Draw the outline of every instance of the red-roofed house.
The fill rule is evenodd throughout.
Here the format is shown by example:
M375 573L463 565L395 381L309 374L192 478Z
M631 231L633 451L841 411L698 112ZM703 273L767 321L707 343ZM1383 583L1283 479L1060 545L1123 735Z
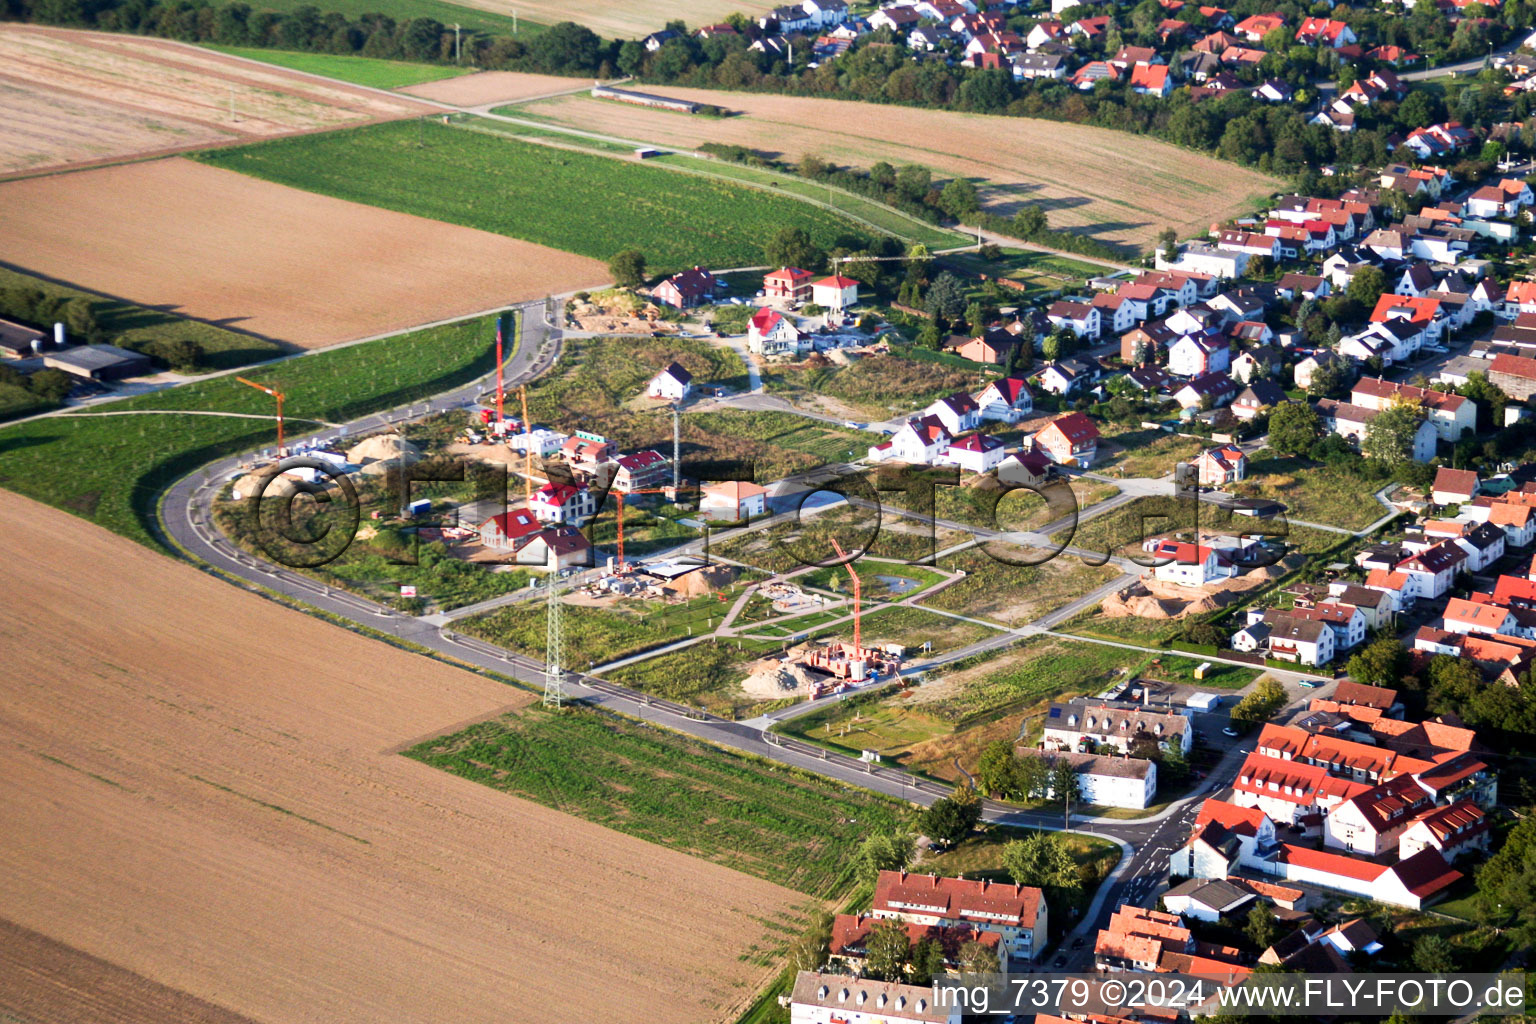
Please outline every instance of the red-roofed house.
M1091 466L1096 455L1096 448L1100 433L1094 422L1082 412L1073 412L1061 417L1049 424L1034 435L1034 445L1056 464L1086 468Z
M984 474L994 469L1004 460L1006 453L1004 441L982 433L975 433L951 442L937 461L956 466L971 473Z
M652 290L652 299L658 303L681 309L700 305L713 300L716 287L715 279L712 274L698 266L674 275L663 281Z
M1337 805L1326 814L1324 825L1324 841L1326 846L1374 857L1396 849L1398 838L1420 814L1431 806L1430 795L1409 775L1401 775Z
M1153 65L1137 64L1130 71L1130 87L1134 93L1165 97L1173 90L1169 67L1165 65Z
M1407 402L1419 408L1434 427L1440 440L1457 441L1466 433L1475 431L1477 410L1474 402L1459 395L1376 378L1363 377L1352 386L1350 403L1361 408L1380 411L1396 404ZM1438 309L1438 300L1382 296L1377 305L1377 314L1399 306L1403 303L1434 303ZM1415 314L1416 322L1433 315L1434 311L1422 306Z
M748 327L748 348L755 354L766 356L793 355L799 354L804 346L804 337L791 320L776 310L765 307L757 310L750 320Z
M806 301L811 298L814 275L809 271L796 267L785 267L765 275L763 287L766 297L795 301Z
M980 930L967 923L948 927L905 922L908 943L913 945L925 940L935 941L942 951L945 965L952 970L958 970L960 965L960 948L968 942L975 941L995 952L1000 951L1001 937L998 933ZM880 917L870 914L840 914L834 919L829 950L830 958L861 970L868 956L867 947L869 937Z
M1001 936L1005 970L1009 960L1029 962L1045 950L1048 936L1048 909L1040 889L1026 886L883 870L878 877L870 911L877 918L894 918L922 925L948 927L968 926L983 931L993 932Z
M1460 855L1475 851L1488 851L1492 828L1483 811L1474 803L1464 800L1449 805L1432 809L1420 815L1400 836L1398 848L1401 857L1410 858L1426 848L1437 849L1447 862L1454 862Z
M952 436L935 416L925 416L909 420L892 437L890 441L870 448L867 455L871 461L899 461L917 465L928 465L936 462L952 442Z
M700 512L707 518L730 521L740 521L763 515L766 510L767 488L746 481L731 481L719 483L707 483L700 486L701 499L699 505Z
M1278 13L1271 13L1251 16L1240 21L1235 25L1233 31L1252 42L1262 42L1267 34L1277 28L1283 27L1285 20L1284 16Z
M1488 369L1489 381L1517 401L1526 401L1532 394L1536 394L1536 359L1502 353L1494 357Z
M529 509L539 521L544 523L569 524L579 526L596 512L595 498L589 489L583 486L550 482L535 491L529 504Z
M858 303L858 280L838 275L834 275L814 282L812 286L812 302L831 310L840 312Z
M1354 43L1359 40L1348 24L1342 21L1310 16L1302 23L1295 36L1296 41L1305 45L1321 44L1337 50Z
M1470 470L1458 470L1447 467L1442 467L1437 470L1432 487L1432 499L1436 505L1453 505L1468 502L1476 495L1479 485L1479 478L1477 472Z
M999 378L988 385L974 397L982 419L999 422L1015 423L1033 410L1033 394L1023 378Z
M1243 480L1246 474L1247 458L1244 452L1234 444L1204 450L1194 461L1199 485L1216 487Z
M1157 580L1183 586L1196 587L1234 575L1234 566L1224 553L1213 547L1165 539L1154 546L1151 553L1155 558L1164 559L1152 572Z

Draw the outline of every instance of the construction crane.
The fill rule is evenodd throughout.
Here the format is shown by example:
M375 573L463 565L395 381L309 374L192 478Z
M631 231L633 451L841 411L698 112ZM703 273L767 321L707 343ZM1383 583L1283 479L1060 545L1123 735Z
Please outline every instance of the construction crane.
M284 418L283 413L285 394L274 387L261 384L242 377L236 377L237 381L267 394L276 400L277 418L277 457L280 461L284 455Z
M853 618L854 630L853 645L856 653L862 651L861 636L861 581L853 567L852 560L848 559L840 547L835 538L829 538L838 557L847 568L851 579L853 590Z
M530 421L529 421L525 386L519 386L518 390L521 404L524 444L524 466L525 498L528 506L531 510L532 491L532 442Z
M504 392L504 360L503 356L504 334L504 327L508 318L505 313L497 319L496 334L496 426L495 431L498 437L505 437L505 424L503 408Z

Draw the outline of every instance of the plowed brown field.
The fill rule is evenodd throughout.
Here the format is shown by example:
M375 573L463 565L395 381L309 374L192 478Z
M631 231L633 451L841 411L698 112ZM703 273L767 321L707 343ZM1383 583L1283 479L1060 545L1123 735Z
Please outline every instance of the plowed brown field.
M429 106L340 83L330 83L165 40L0 23L0 156L0 174L114 159L429 113Z
M717 1018L759 970L736 959L765 933L761 922L804 900L788 890L569 817L389 752L406 741L525 701L504 685L360 637L250 595L66 514L0 491L0 586L22 613L0 620L0 779L0 915L69 949L28 937L54 963L18 971L0 958L0 1001L0 1017L50 1021L137 1019L124 1014L70 1012L82 999L109 1002L114 985L143 989L177 1021L176 1001L198 1001L263 1022L481 1022L702 1021ZM109 966L139 977L89 978Z
M646 86L647 91L724 106L741 114L728 118L693 117L580 95L527 103L527 112L581 128L682 149L708 142L739 144L795 161L810 152L835 162L867 168L878 161L921 164L946 177L960 174L975 181L985 207L1006 215L1028 202L1046 209L1053 227L1077 229L1111 243L1145 248L1165 226L1202 234L1211 222L1237 211L1249 199L1282 187L1277 179L1156 140L1107 129L1035 119L968 114L834 100Z
M0 183L0 249L27 270L144 305L169 307L185 315L309 348L481 311L496 305L602 283L611 277L598 261L503 236L305 192L181 158L166 159Z

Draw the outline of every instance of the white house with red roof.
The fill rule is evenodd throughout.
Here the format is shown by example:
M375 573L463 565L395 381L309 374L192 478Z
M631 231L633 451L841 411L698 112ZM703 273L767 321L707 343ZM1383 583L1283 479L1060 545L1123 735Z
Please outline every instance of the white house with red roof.
M987 473L999 466L1007 454L1003 440L979 432L957 439L951 443L937 461L943 464L954 465L966 471L978 474Z
M1091 466L1096 456L1096 448L1100 433L1097 427L1089 417L1080 412L1073 412L1058 418L1036 433L1033 439L1035 447L1058 465L1087 468Z
M1204 450L1194 461L1198 483L1203 486L1216 487L1244 480L1248 461L1245 453L1235 445L1224 445Z
M1433 806L1429 794L1419 786L1411 775L1401 775L1342 802L1330 809L1323 820L1324 846L1373 857L1396 850L1399 838L1421 812Z
M1478 473L1472 470L1459 470L1441 466L1437 471L1432 486L1431 498L1434 503L1441 506L1457 505L1469 502L1476 496L1480 483Z
M1449 865L1436 849L1427 848L1392 865L1385 865L1346 854L1314 849L1283 843L1272 865L1273 873L1295 882L1308 883L1356 895L1391 905L1420 909L1464 876Z
M834 312L841 312L857 304L859 281L839 275L834 275L812 282L812 302Z
M1443 615L1443 629L1449 632L1466 634L1475 633L1491 635L1520 635L1524 633L1517 617L1510 609L1494 604L1452 597L1447 602Z
M1401 835L1398 842L1399 855L1404 858L1412 857L1427 847L1437 850L1447 862L1453 862L1460 856L1474 852L1486 852L1489 848L1491 836L1491 824L1481 808L1471 801L1463 800L1444 806L1435 808L1419 816Z
M1188 840L1170 856L1170 874L1193 878L1224 878L1241 867L1250 865L1275 843L1274 824L1264 812L1256 807L1248 807L1209 797L1201 806Z
M1166 560L1154 567L1153 574L1158 581L1189 587L1198 587L1234 575L1234 566L1218 548L1170 539L1157 542L1151 552L1156 558Z
M1033 395L1025 380L1013 377L1005 377L992 382L974 396L981 419L996 422L1015 423L1033 411Z
M479 528L481 543L486 547L498 550L510 550L518 546L518 542L539 531L543 525L530 509L518 509L494 516L482 523Z
M1048 939L1048 907L1040 888L982 880L974 880L882 870L878 876L870 910L874 916L933 926L954 927L965 925L1000 935L1005 961L1029 962L1044 952Z
M1357 36L1346 22L1320 17L1309 17L1304 21L1295 34L1296 41L1305 45L1324 45L1337 51L1358 41Z
M1217 332L1184 335L1168 347L1167 371L1175 376L1195 377L1210 373L1227 371L1230 367L1231 349L1229 339Z
M759 309L750 319L748 327L748 349L755 354L765 356L795 356L803 352L806 346L805 336L788 317L776 310L765 307Z
M796 267L785 267L765 275L763 287L766 298L798 302L811 299L814 275L809 271Z
M960 391L936 401L923 410L922 416L936 417L953 437L967 431L975 429L980 423L980 407L974 397L968 392Z
M1394 571L1402 573L1412 578L1414 583L1414 595L1416 599L1437 599L1451 589L1456 574L1467 560L1467 553L1455 542L1447 540L1399 562Z
M706 518L729 521L741 521L765 514L767 506L767 488L747 481L732 481L728 482L701 484L699 510Z
M890 441L868 448L868 458L872 461L898 461L911 464L928 465L935 463L950 445L953 437L936 417L924 416L908 420L892 437Z
M596 501L591 491L585 486L558 483L550 481L534 492L528 506L536 519L543 523L581 525L596 512Z
M622 493L631 493L635 491L659 486L669 479L670 460L656 450L646 450L619 457L616 461L617 466L611 488Z
M490 550L514 553L516 564L556 570L587 564L590 560L591 543L572 525L543 525L528 509L518 509L492 517L481 524L479 531L481 543Z

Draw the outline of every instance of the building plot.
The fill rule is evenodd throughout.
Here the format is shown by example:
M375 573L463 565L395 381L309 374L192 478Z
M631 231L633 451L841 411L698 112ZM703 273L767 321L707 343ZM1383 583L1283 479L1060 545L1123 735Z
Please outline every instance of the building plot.
M495 305L600 284L610 276L598 261L507 237L305 192L179 158L166 159L0 183L0 247L30 271L86 288L309 349L488 309Z
M111 160L429 113L432 108L409 100L331 82L165 40L0 23L0 106L7 114L0 122L0 175Z
M740 952L775 941L768 924L804 902L802 895L433 769L396 753L414 741L521 707L529 698L503 684L374 642L263 600L58 511L0 491L0 584L19 601L48 615L11 617L0 629L9 662L0 683L6 710L0 723L0 898L7 935L48 953L22 978L0 958L0 1018L64 1020L80 989L136 989L150 1008L138 1018L93 1006L89 1019L297 1022L585 1021L706 1021L726 1018L763 976ZM194 1013L209 1002L226 1013Z
M503 71L485 71L465 76L408 86L399 90L403 93L462 107L474 107L496 103L516 102L567 93L588 91L593 85L590 80L561 76Z

